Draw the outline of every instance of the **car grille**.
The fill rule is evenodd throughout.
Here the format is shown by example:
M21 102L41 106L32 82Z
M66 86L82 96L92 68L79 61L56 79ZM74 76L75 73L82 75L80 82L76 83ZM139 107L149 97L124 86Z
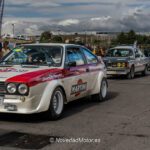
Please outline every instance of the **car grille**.
M109 63L108 62L107 67L117 67L117 63Z
M0 95L2 95L6 94L5 82L0 82Z

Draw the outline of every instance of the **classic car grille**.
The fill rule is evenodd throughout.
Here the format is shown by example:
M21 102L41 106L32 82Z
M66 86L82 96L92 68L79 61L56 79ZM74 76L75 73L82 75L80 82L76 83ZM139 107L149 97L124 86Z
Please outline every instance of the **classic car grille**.
M0 82L0 95L4 95L6 92L5 86L5 82Z
M108 63L107 66L110 67L117 67L117 63Z

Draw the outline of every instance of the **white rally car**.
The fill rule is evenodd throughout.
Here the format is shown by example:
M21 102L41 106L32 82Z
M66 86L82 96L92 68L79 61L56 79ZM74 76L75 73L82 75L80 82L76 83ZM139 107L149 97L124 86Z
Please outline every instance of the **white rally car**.
M93 54L86 48L82 46L67 44L32 44L28 45L24 45L11 51L0 63L0 112L9 113L30 114L42 112L46 112L47 117L49 117L53 119L57 119L63 113L64 104L77 99L91 95L92 95L95 100L101 101L105 99L107 94L107 90L106 69L104 64L102 60Z

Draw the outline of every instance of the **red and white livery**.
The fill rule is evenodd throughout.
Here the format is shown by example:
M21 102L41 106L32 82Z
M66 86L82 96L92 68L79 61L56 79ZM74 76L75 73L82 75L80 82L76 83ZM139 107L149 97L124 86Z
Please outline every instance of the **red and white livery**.
M31 44L29 45L24 45L13 50L1 61L0 66L0 112L8 113L31 114L35 113L46 112L47 117L54 119L56 119L60 117L63 111L64 105L65 104L71 101L91 95L93 100L101 101L105 99L107 95L107 90L106 69L104 64L102 60L93 54L86 48L82 46L69 44Z

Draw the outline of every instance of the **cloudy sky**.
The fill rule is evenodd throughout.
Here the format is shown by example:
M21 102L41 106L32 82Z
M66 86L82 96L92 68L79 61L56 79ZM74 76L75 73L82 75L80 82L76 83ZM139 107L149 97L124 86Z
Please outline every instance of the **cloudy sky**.
M15 24L15 30L16 34L38 34L45 30L51 30L55 31L59 30L69 32L74 31L72 32L85 31L126 31L132 29L139 31L150 31L150 0L90 0L92 1L86 0L5 0L5 7L3 29L3 33L12 33L12 24Z

